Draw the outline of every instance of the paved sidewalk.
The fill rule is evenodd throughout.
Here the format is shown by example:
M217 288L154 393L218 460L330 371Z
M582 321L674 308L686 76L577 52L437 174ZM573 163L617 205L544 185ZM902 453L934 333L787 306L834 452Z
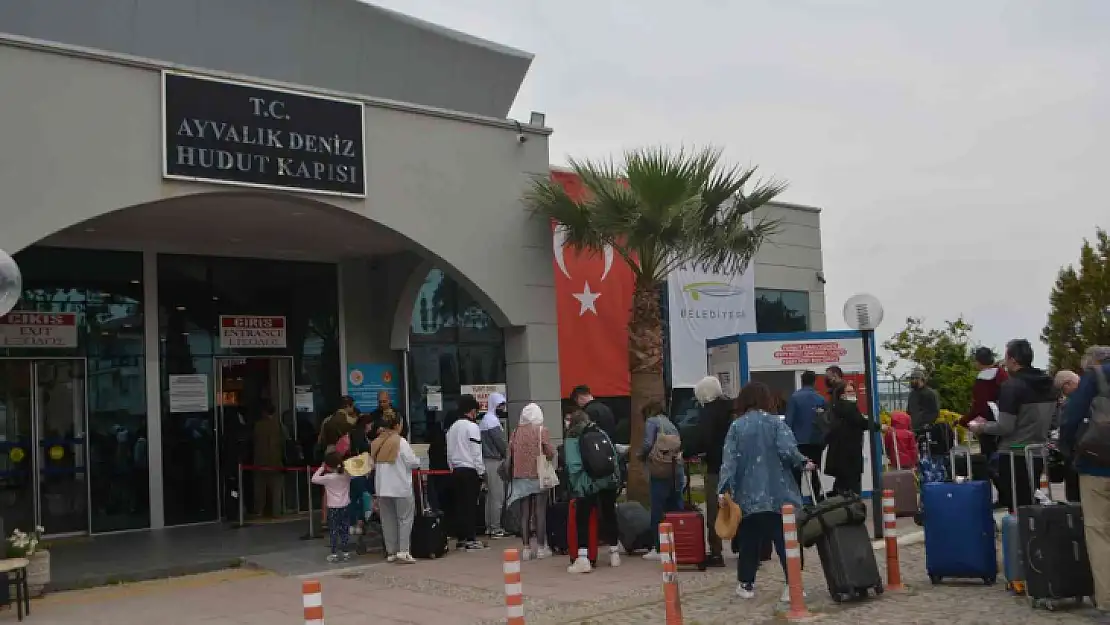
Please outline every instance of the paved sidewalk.
M33 603L32 621L54 625L299 625L302 621L299 578L247 568L166 580L55 594ZM504 614L500 548L478 553L451 553L445 559L406 566L388 565L375 558L362 559L356 569L324 571L305 575L322 579L326 621L347 625L407 623L490 624L503 622ZM1051 613L1031 610L1026 603L1009 595L1001 585L986 588L980 582L932 587L926 579L921 545L902 547L903 574L913 590L903 593L890 593L858 604L836 605L829 599L814 550L807 552L804 578L811 608L824 623L914 624L941 623L1084 623L1090 610ZM618 570L603 565L589 575L572 576L565 573L566 558L524 563L522 577L529 625L661 623L664 619L659 564L630 555ZM686 625L765 623L775 618L783 577L777 563L766 563L761 570L756 601L735 600L735 560L729 560L730 568L680 574ZM13 612L0 612L0 624L16 621ZM513 541L497 541L498 548L514 546ZM877 552L881 567L886 561L882 550Z

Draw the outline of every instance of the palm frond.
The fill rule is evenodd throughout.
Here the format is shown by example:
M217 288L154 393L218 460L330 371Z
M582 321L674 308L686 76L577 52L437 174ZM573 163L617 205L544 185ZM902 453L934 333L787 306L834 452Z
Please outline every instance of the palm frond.
M757 168L724 164L722 150L714 147L693 150L657 147L627 151L621 164L612 161L571 160L571 168L586 188L585 198L571 198L558 183L538 179L524 199L533 212L564 226L568 245L597 251L610 244L632 268L639 282L658 283L677 267L690 262L702 264L707 270L726 273L745 271L762 242L779 227L774 220L756 218L755 212L786 190L785 182L756 179Z

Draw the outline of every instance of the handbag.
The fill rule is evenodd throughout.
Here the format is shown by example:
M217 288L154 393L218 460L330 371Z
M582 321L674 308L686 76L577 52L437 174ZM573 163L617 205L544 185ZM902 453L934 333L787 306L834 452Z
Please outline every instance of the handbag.
M541 434L539 441L539 453L536 459L537 474L541 490L548 490L557 487L560 483L556 469L544 452Z
M497 469L497 474L504 483L509 483L513 478L512 440L511 436L507 446L506 455L499 463ZM515 431L512 435L515 436Z

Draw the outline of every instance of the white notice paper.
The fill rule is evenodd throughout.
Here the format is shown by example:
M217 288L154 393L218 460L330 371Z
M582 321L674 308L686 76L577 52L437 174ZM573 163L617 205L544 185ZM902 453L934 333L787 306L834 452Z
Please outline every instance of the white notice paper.
M184 413L205 412L209 411L209 403L207 375L201 374L192 374L188 375L169 375L169 401L171 413Z

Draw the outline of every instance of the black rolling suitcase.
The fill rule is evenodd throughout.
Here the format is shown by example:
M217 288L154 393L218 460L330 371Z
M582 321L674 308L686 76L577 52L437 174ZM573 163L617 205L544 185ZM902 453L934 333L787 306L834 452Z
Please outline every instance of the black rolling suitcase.
M1019 546L1019 555L1025 578L1025 590L1032 607L1044 607L1052 611L1061 600L1073 599L1081 603L1085 597L1094 596L1094 584L1087 553L1082 509L1079 504L1051 502L1050 493L1045 493L1039 504L1018 507L1017 512L1016 531ZM1036 449L1045 454L1044 445L1026 445L1025 460L1031 482L1036 484L1037 468L1034 455Z
M1054 504L1023 506L1018 509L1018 531L1022 545L1027 547L1021 551L1026 583L1026 592L1033 607L1042 606L1053 611L1060 600L1073 599L1079 602L1094 595L1094 585L1086 548L1082 509L1078 504Z
M841 602L847 599L866 597L869 590L874 590L876 595L882 594L884 587L883 580L876 561L872 544L866 525L862 524L850 524L823 528L824 532L817 542L816 546L829 591L834 601Z
M411 536L410 552L414 558L431 559L442 557L448 552L448 540L443 513L429 505L427 494L428 483L426 474L420 472L414 472L414 478L415 500L417 509L415 514Z

